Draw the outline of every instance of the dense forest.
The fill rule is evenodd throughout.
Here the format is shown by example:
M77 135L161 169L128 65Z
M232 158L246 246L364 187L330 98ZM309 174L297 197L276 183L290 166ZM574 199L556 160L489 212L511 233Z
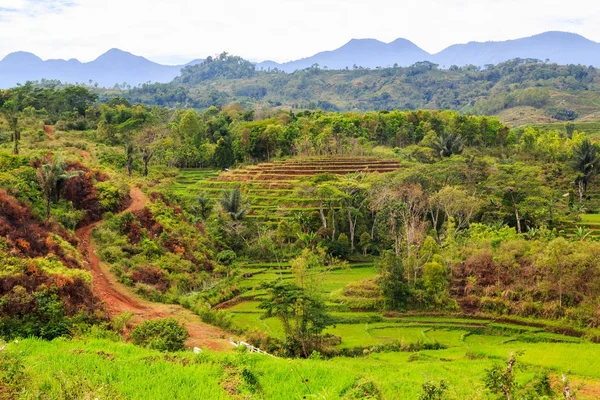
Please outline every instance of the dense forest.
M459 89L497 91L511 104L534 106L548 99L544 91L593 89L597 78L594 69L515 61L483 70L461 68L442 71L429 64L386 70L327 71L314 68L288 75L275 71L256 71L250 63L226 55L186 69L174 84L145 86L99 101L108 94L83 87L31 83L1 92L0 100L0 335L5 341L33 337L129 342L158 351L181 351L190 340L217 351L230 334L278 357L310 359L318 372L322 362L346 362L348 380L337 385L335 395L344 398L392 398L401 390L411 396L448 392L448 382L419 375L405 390L380 377L361 378L368 363L389 357L395 368L439 364L439 355L477 369L475 385L463 380L465 370L446 372L455 386L455 397L513 394L518 398L558 398L569 386L565 379L559 389L554 374L572 371L561 361L554 370L529 370L508 390L499 389L498 379L513 380L495 360L506 357L514 346L529 346L531 353L546 346L582 346L576 351L600 341L600 262L598 188L600 147L570 122L547 128L528 126L512 128L497 117L478 114L496 112L493 100L446 102L440 97ZM438 82L436 76L452 76L458 81L439 80L447 89L403 107L428 109L397 110L389 103L363 105L380 111L303 110L304 105L258 109L248 95L207 100L191 100L217 82L281 82L281 91L267 88L261 102L277 92L285 95L295 79L305 80L307 90L320 79L335 81L341 75L367 83L369 79L411 82ZM167 355L143 357L144 362L224 369L217 388L258 399L273 386L242 351L227 361L202 355L193 362ZM28 380L31 370L16 367L13 376L0 371L0 398L46 388L40 378ZM313 393L303 377L290 393ZM173 103L159 99L173 89L185 95ZM573 373L580 377L597 374L575 364ZM3 354L0 348L0 365L17 363ZM32 340L26 357L33 357L37 344ZM480 113L462 113L466 107L479 108ZM118 390L109 384L91 391ZM521 356L510 353L510 367ZM115 355L94 353L108 361ZM184 104L193 108L165 108ZM492 355L493 347L506 353Z

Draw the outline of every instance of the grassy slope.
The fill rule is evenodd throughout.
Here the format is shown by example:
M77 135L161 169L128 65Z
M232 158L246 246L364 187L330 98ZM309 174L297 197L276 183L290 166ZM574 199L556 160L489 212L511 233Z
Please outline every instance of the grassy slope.
M451 386L450 393L456 398L485 398L482 380L486 368L506 357L511 350L525 350L521 360L527 367L518 373L520 382L528 379L541 369L551 369L551 374L568 373L574 381L587 383L578 398L591 399L600 379L600 367L595 346L584 344L537 344L513 343L488 345L469 340L468 347L416 353L396 353L374 354L359 359L341 358L330 360L283 360L257 355L210 353L194 354L190 352L167 355L122 343L91 339L79 341L57 340L50 342L29 339L21 342L8 344L4 352L21 358L25 367L26 382L22 388L24 397L35 397L42 394L51 398L64 398L67 394L90 398L173 399L197 398L212 399L231 398L233 394L242 394L247 398L291 399L298 398L338 398L358 380L370 380L376 384L385 399L416 398L422 382L431 379L445 379ZM243 377L244 368L257 378L258 384L251 387Z

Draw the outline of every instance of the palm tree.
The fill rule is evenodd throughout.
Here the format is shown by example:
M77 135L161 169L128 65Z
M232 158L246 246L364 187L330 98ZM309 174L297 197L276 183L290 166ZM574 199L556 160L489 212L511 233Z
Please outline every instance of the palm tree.
M249 208L245 201L242 199L242 195L239 187L224 193L222 199L221 197L220 203L223 209L232 221L238 222L244 219Z
M441 157L449 157L455 154L461 154L464 148L464 142L460 135L456 133L443 132L437 137L431 145L432 149L436 150Z
M46 159L41 166L38 167L37 172L38 183L39 183L45 201L46 209L46 220L50 219L52 201L58 201L62 190L67 181L73 177L80 175L82 171L66 171L64 161L60 159Z
M578 173L575 183L577 183L580 200L584 198L589 184L598 173L600 157L597 145L591 143L588 139L584 139L581 144L574 148L573 157L571 162L573 169Z
M208 219L213 209L214 203L212 199L204 192L200 192L197 198L198 211L203 220Z

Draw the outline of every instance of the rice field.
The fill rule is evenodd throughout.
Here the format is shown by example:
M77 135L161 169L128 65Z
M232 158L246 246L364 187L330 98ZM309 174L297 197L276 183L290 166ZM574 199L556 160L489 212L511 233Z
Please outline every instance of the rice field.
M600 239L600 214L583 214L579 216L579 220L572 225L572 228L566 229L565 232L568 236L580 236L578 237L584 236L589 238Z
M49 342L33 339L4 344L0 359L20 368L21 373L10 377L17 381L17 398L180 399L198 398L207 399L245 398L250 399L298 399L309 398L348 399L348 393L359 387L373 387L380 399L418 399L423 382L445 380L448 386L448 399L491 399L483 384L486 368L505 362L511 350L521 352L516 373L516 383L524 384L540 372L548 373L552 382L557 382L562 374L566 374L575 387L580 387L577 398L584 400L597 399L600 392L600 369L599 346L587 343L524 343L497 336L469 335L459 330L420 330L408 327L389 328L375 326L368 331L375 337L390 337L446 343L447 349L410 352L366 353L359 358L338 357L333 359L288 360L244 353L215 353L208 350L195 355L191 351L167 354L138 347L126 343L90 338L75 340L60 339ZM360 324L352 327L359 338L365 329Z
M223 171L204 169L182 169L172 188L173 192L182 197L194 197L204 192L211 198L220 198L223 192L238 187L242 190L250 204L250 211L247 218L263 220L267 223L276 223L281 220L290 219L296 212L318 212L318 199L299 196L294 188L301 180L314 175L327 174L345 175L356 173L380 173L393 172L401 166L398 161L368 157L314 157L312 158L294 158L287 160L248 166L230 171Z

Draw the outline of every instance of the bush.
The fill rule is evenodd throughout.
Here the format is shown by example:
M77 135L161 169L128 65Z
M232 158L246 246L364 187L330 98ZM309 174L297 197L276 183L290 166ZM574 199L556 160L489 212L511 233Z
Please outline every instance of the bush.
M167 318L161 319L145 321L133 330L131 334L131 338L135 344L152 349L163 351L179 351L185 349L185 341L190 337L184 325L179 324L174 318Z
M422 392L419 396L419 400L441 400L445 398L445 394L448 388L447 383L443 380L438 381L440 382L427 381L422 384Z
M96 189L100 205L104 211L118 211L124 201L128 195L128 190L127 186L121 183L116 184L112 181L98 182L95 187Z

